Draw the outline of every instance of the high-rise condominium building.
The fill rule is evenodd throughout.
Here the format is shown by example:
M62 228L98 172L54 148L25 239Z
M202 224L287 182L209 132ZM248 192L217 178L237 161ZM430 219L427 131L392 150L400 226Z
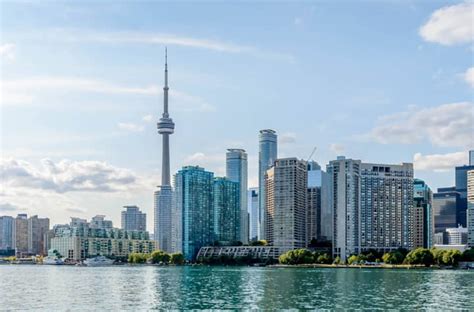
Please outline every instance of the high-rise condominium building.
M49 230L49 218L39 218L35 215L28 219L28 253L35 255L47 255L47 250L45 250L45 236Z
M265 236L269 243L278 248L282 251L286 250L306 247L306 224L307 206L306 202L307 196L307 162L296 158L285 158L276 160L273 167L267 170L266 177L266 204L265 227L266 231Z
M14 221L13 217L9 216L0 216L0 250L9 250L13 249L13 225Z
M125 230L134 231L132 230L141 231L146 231L146 214L140 211L139 206L123 206L126 210L121 212L121 228Z
M470 150L469 153L469 164L470 166L474 166L474 150Z
M27 214L18 214L14 221L13 226L13 235L12 239L16 255L20 256L28 253L28 221Z
M385 251L400 248L411 248L411 239L410 220L413 209L413 164L409 163L404 163L400 165L376 164L362 163L360 175L361 177L361 206L360 213L361 249L375 249Z
M417 247L430 248L433 246L434 227L434 216L432 207L433 193L427 184L422 180L418 179L414 179L414 206L410 226L412 233L412 248L419 248Z
M268 231L265 229L266 219L265 221L266 210L265 212L266 205L265 200L266 202L265 176L268 169L273 166L274 162L277 158L277 136L275 131L270 129L260 130L259 139L259 239L266 239L265 234Z
M250 188L248 191L248 202L249 224L249 240L252 241L256 241L258 238L258 231L259 209L259 199L258 188Z
M468 241L468 246L472 248L473 246L474 248L474 170L469 170L467 173L467 194L468 206L467 219Z
M333 245L333 253L334 257L339 257L343 260L347 259L350 255L360 253L360 179L361 161L357 160L347 159L341 155L336 160L330 161L327 167L327 173L329 178L330 206L333 212L333 235L332 239Z
M234 244L241 239L241 215L240 203L241 197L239 182L230 181L229 179L220 177L214 179L213 192L213 207L214 221L213 219L215 240L227 245Z
M193 260L201 247L212 244L214 241L213 186L214 174L203 169L197 166L186 166L176 173L174 181L175 185L174 190L175 194L174 198L175 202L173 206L173 219L172 223L173 227L172 248L173 252L182 252L186 260Z
M433 194L433 210L435 222L435 233L444 232L448 228L454 228L458 226L459 219L458 218L458 210L460 198L460 194L455 189L455 187L448 188L438 188L437 193Z
M238 183L240 191L239 202L240 211L239 218L239 226L240 232L238 240L245 244L248 243L249 232L249 227L247 207L248 174L247 153L242 149L228 149L226 155L226 177L231 181Z
M106 220L105 217L107 216L103 215L97 215L91 218L90 225L91 228L100 229L109 229L113 228L113 224L111 220Z
M314 161L310 161L308 164L308 183L307 206L307 245L313 240L318 240L322 241L331 240L332 234L332 214L329 208L329 196L327 178L328 180L327 174L323 171L318 163Z
M163 91L164 99L164 108L162 116L157 124L158 132L162 137L162 160L161 183L159 190L154 193L154 233L158 244L158 248L169 253L172 248L171 244L172 222L172 200L173 196L170 179L170 159L169 136L174 133L175 124L169 115L168 108L168 90L169 92L168 81L167 54L165 49L165 79Z

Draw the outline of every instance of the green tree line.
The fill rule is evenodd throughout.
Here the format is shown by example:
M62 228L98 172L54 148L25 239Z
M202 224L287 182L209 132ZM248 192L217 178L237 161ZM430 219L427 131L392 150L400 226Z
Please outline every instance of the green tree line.
M149 262L155 264L168 264L181 265L185 263L184 257L182 253L175 253L169 254L165 252L160 250L156 250L150 254L142 253L130 253L128 257L128 263L138 264L145 263Z

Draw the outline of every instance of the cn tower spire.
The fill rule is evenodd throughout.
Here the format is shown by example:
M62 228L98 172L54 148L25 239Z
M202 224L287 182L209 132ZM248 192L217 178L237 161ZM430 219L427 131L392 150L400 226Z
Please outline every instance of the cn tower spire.
M163 151L162 158L162 180L161 187L166 186L170 186L170 162L169 139L169 135L173 134L175 125L174 126L173 120L169 117L168 106L168 93L169 89L168 82L168 75L167 52L167 48L165 48L165 80L163 90L164 97L164 101L163 105L164 107L162 117L159 121L157 125L158 133L162 135L163 142L162 143Z

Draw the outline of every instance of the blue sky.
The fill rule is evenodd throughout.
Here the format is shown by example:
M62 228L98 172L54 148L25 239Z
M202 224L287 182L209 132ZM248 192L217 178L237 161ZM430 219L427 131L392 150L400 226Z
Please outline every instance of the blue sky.
M162 111L162 98L164 47L169 46L170 113L176 124L176 131L171 138L172 173L186 164L198 164L221 175L225 173L225 148L238 147L248 150L250 185L257 185L258 130L273 127L279 134L279 156L294 156L306 159L315 145L318 150L313 158L323 165L338 155L379 163L415 162L416 175L434 188L452 185L454 180L453 166L467 163L467 150L473 147L473 93L474 81L473 56L473 2L434 1L240 2L132 2L92 1L79 3L61 2L18 1L1 3L1 171L0 214L28 213L51 217L53 223L66 222L70 216L89 217L106 213L118 226L121 206L137 203L147 214L151 229L153 189L159 183L161 147L155 124Z

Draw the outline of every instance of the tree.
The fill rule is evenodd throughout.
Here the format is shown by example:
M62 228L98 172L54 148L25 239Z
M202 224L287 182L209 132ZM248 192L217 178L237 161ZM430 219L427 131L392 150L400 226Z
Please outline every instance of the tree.
M131 263L139 264L140 263L145 263L148 257L148 255L147 254L139 253L130 253L128 258L128 262Z
M465 250L462 256L462 260L465 261L474 261L474 248L470 248L470 249Z
M161 250L157 250L153 252L152 252L149 259L151 260L151 262L155 264L160 263L165 263L165 264L169 263L170 259L170 255L165 252Z
M294 250L291 250L279 256L279 263L282 264L296 265L297 264L306 264L313 263L313 255L310 250L304 249L298 249Z
M444 264L447 265L453 266L457 266L459 261L462 257L462 255L460 251L458 250L448 250L443 254L443 258L442 259Z
M382 257L383 262L387 264L400 264L403 262L404 258L404 256L400 251L396 250L397 251L392 251L384 254Z
M316 259L316 263L323 264L330 264L332 261L331 257L326 253L319 255Z
M338 255L334 260L333 263L334 264L338 265L343 264L344 264L344 263Z
M410 264L422 264L428 267L434 263L434 260L433 255L429 249L421 248L417 248L417 249L410 251L405 258L405 263Z
M249 244L252 246L264 246L268 245L268 242L265 240L260 240L256 241L253 241Z
M359 261L359 257L357 255L353 255L349 257L347 261L349 265L357 264Z
M185 258L184 260L184 255L181 253L174 253L170 255L170 263L174 264L175 265L180 265L184 264Z

